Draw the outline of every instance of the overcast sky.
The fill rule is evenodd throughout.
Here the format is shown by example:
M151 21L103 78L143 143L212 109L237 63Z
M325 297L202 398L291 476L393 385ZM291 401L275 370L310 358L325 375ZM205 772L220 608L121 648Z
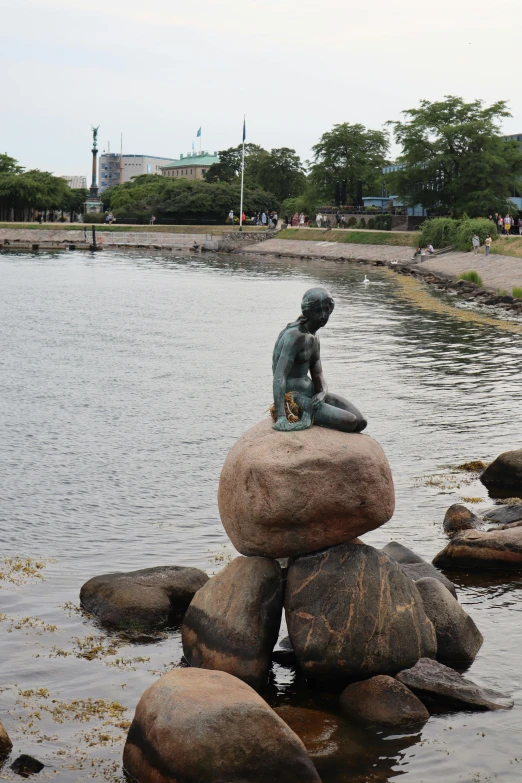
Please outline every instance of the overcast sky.
M503 124L505 133L522 132L522 92L519 87L519 41L522 19L522 0L505 0L496 6L475 0L416 0L356 2L352 0L192 0L0 0L0 55L2 78L0 148L29 168L35 167L61 174L87 174L90 164L90 124L100 125L99 148L118 150L122 131L125 152L174 157L189 150L201 125L204 149L219 150L240 143L244 112L247 119L247 140L268 147L292 146L305 160L318 137L335 123L350 122L378 128L424 98L435 101L447 93L490 102L507 98L514 116Z

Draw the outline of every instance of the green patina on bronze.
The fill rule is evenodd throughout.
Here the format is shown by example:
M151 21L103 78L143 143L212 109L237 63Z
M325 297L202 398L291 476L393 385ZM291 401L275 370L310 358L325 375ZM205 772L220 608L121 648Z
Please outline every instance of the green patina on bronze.
M320 355L320 343L316 333L318 329L326 325L334 308L334 299L325 288L317 287L308 290L304 295L301 303L302 315L295 321L287 325L279 335L274 348L272 363L275 429L281 431L292 431L308 429L314 424L324 427L347 432L361 432L367 425L366 419L353 404L338 394L329 393L322 369ZM287 418L287 401L290 393L299 410L299 421L292 421Z

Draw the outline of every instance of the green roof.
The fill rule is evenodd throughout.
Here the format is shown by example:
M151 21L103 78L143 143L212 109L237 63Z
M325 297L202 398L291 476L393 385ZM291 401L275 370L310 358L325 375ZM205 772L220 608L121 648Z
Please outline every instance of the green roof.
M219 163L219 157L214 155L204 154L190 154L180 159L171 161L169 164L161 167L162 169L187 167L194 166L206 166L208 167L215 163Z

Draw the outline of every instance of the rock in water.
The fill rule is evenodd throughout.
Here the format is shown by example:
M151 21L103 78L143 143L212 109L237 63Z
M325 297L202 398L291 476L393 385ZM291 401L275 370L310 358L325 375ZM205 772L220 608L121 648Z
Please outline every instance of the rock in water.
M396 727L414 724L428 720L429 714L422 702L405 686L392 677L385 675L378 675L367 680L349 685L340 695L341 710L348 717L370 725L382 725Z
M435 629L437 640L437 660L446 663L472 663L483 643L483 637L473 620L464 610L453 596L438 580L430 578L424 578L417 581L416 585L422 597L425 610Z
M13 747L12 743L4 727L0 721L0 755L4 755L8 753Z
M433 560L434 565L449 568L505 568L522 569L522 526L489 532L481 531L467 531L456 535L450 542Z
M496 490L503 490L522 489L522 449L505 452L495 459L485 470L480 477L481 482L489 489Z
M247 431L235 444L227 456L220 478L218 500L221 518L226 531L238 551L245 555L262 555L275 558L291 556L315 551L345 542L382 525L390 519L394 510L394 488L389 464L379 444L367 435L349 434L314 426L308 430L284 433L272 430L272 421L267 419Z
M514 524L522 520L522 503L516 502L505 504L507 505L496 506L485 514L483 518L489 522L505 525Z
M277 641L282 614L283 592L281 569L278 561L260 557L238 557L213 578L197 593L185 615L182 630L183 650L187 660L192 667L225 671L245 681L253 687L259 687L266 683L271 662L273 648Z
M320 779L300 739L276 714L256 692L245 683L226 673L199 669L176 669L163 676L144 692L141 698L128 734L123 756L123 764L126 771L141 783L193 783L197 781L236 783L289 783L320 783Z
M391 541L381 550L384 552L390 557L400 564L421 564L426 562L423 558L418 555L408 548L396 541Z
M351 543L299 558L290 565L285 606L289 633L298 663L307 677L328 680L359 679L377 674L393 674L415 663L420 657L436 656L436 639L433 625L426 616L421 597L413 581L402 572L401 567L384 553L361 543Z
M26 754L22 754L12 763L10 768L16 773L22 777L26 778L42 771L45 765L43 763L31 756Z
M406 547L396 542L390 542L381 550L394 560L399 563L404 573L415 582L420 579L427 577L435 578L443 584L451 593L456 599L457 595L455 585L432 564L424 560Z
M453 504L446 512L443 523L443 528L447 535L452 536L465 530L477 529L482 524L481 520L467 508L460 504Z
M439 702L462 708L485 710L510 709L513 705L513 701L508 695L492 689L481 687L450 668L438 662L426 658L421 660L412 668L397 674L397 680L407 686L422 700L428 703Z
M94 577L83 585L80 592L80 600L83 607L96 616L102 624L109 627L129 630L140 629L156 629L161 628L176 620L180 620L195 594L208 580L207 574L197 568L174 566L162 566L129 572L117 572Z

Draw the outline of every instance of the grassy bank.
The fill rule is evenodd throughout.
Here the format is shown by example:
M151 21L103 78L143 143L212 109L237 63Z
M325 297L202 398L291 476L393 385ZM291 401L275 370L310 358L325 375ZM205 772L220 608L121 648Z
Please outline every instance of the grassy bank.
M419 241L419 232L391 231L383 231L336 229L328 230L291 228L281 231L278 235L278 239L294 239L314 241L323 241L354 244L388 245L397 246L409 246L416 247Z
M220 235L224 232L233 231L238 231L238 226L216 225L207 226L203 225L131 225L115 224L111 225L101 224L95 224L96 231L127 232L137 233L142 232L152 233L195 234L207 234ZM63 231L80 230L91 230L91 224L85 223L27 223L5 222L0 224L1 229L18 229ZM244 227L242 231L249 232L263 231L263 227Z
M499 236L497 240L495 238L491 249L492 254L497 254L515 257L522 258L522 236L518 236L507 237Z

